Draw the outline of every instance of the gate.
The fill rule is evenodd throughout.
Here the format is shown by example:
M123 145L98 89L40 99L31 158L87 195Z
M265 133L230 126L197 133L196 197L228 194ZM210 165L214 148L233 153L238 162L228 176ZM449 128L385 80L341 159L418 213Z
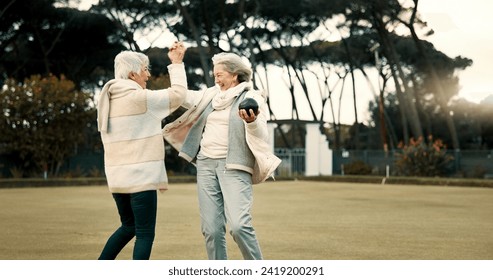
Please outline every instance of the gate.
M289 177L303 175L305 174L305 148L286 149L288 148L275 148L274 151L275 155L281 159L282 161L276 171L277 176L285 177Z

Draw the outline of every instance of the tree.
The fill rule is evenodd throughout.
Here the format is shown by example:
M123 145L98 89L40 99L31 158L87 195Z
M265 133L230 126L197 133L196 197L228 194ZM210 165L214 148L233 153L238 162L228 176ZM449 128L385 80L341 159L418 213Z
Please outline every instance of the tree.
M345 106L334 107L335 102L351 90L355 119L354 134L358 140L359 116L355 106L361 93L369 90L362 87L356 88L355 81L359 69L368 80L367 70L377 67L386 87L380 89L379 116L386 129L382 130L381 141L391 140L391 146L410 137L439 132L441 128L434 125L435 111L443 108L457 93L454 71L469 66L466 58L449 59L424 40L420 40L420 44L443 83L443 98L439 99L431 74L412 35L427 31L426 26L420 24L419 14L403 7L410 1L357 0L309 1L209 0L120 1L102 0L86 12L66 8L67 1L41 0L31 4L10 0L0 4L0 37L5 47L0 50L0 68L7 76L21 80L35 73L60 75L64 74L80 88L97 88L112 76L112 58L121 48L140 50L138 39L148 38L151 48L141 50L150 56L157 54L152 60L154 77L166 73L164 49L152 47L152 38L169 31L179 39L191 43L186 58L189 87L195 89L212 85L210 57L217 52L232 51L247 57L254 68L254 82L259 88L268 89L284 82L287 88L285 100L291 99L292 119L300 122L301 111L309 112L309 119L320 122L321 131L326 121L330 121L335 131L335 148L343 148L340 133L340 115ZM282 80L271 80L268 73L273 66L286 74ZM375 65L373 53L369 49L375 42L379 42L380 65ZM397 34L396 29L408 25L409 35ZM318 92L312 92L313 78L318 82ZM271 120L277 119L270 107ZM90 45L94 37L99 44ZM353 147L358 148L360 141L355 141ZM370 119L370 126L379 122ZM443 116L435 120L445 120Z
M426 52L422 42L419 38L416 31L415 24L416 19L418 10L418 0L413 0L414 4L410 18L409 22L402 20L401 21L404 25L408 27L411 33L414 42L418 51L421 56L431 78L435 91L436 97L441 108L441 110L446 121L452 140L453 148L458 151L460 148L459 140L456 129L455 124L450 113L445 95L444 90L435 68L428 57L428 53Z
M0 48L0 72L5 73L0 79L11 78L20 81L33 75L40 74L44 76L52 74L56 76L63 75L75 83L76 87L93 88L112 75L113 61L108 57L113 57L124 48L114 27L107 17L86 11L80 11L76 9L55 7L56 0L39 0L35 1L14 1L3 7L4 11L0 21L0 37L2 48ZM4 2L0 6L1 11Z
M38 74L20 83L13 79L8 79L0 92L0 102L2 106L2 111L0 115L0 129L2 133L0 137L0 142L6 151L17 154L23 162L22 166L17 167L27 171L36 172L40 169L46 175L58 175L59 169L67 157L77 152L77 146L83 142L86 129L93 125L96 116L95 111L88 106L91 101L90 94L76 89L75 84L64 77L58 78L54 76L43 78Z

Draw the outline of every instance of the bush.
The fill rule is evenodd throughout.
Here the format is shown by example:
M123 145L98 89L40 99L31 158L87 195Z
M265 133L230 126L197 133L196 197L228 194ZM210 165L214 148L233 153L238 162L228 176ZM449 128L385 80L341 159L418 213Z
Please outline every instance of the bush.
M23 172L26 176L31 173L38 175L40 171L56 176L64 161L76 152L78 145L86 142L86 130L90 127L95 125L96 111L92 106L92 98L89 93L78 90L73 82L63 77L35 75L21 82L8 78L0 91L0 103L2 107L2 114L0 114L0 142L4 151L12 155L18 155L15 161L23 164L17 166L18 170L12 173L13 177L20 176L19 172Z
M344 166L344 173L348 175L367 175L371 174L372 170L371 166L360 160L359 160L352 162Z
M434 140L432 136L429 136L426 144L422 137L417 140L411 139L409 145L400 144L399 147L402 151L396 153L396 167L398 175L407 176L421 176L426 177L441 176L446 174L448 165L454 158L451 156L446 154L446 147L440 139Z

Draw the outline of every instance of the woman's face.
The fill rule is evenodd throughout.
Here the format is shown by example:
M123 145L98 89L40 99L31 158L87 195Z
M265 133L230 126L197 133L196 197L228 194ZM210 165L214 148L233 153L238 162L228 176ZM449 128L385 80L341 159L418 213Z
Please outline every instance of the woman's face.
M131 72L129 75L129 79L133 80L134 81L140 85L143 89L146 89L146 83L151 75L147 66L144 66L140 72L140 73Z
M223 64L218 64L214 66L214 73L215 83L219 86L222 91L224 91L235 86L239 84L238 79L238 75L227 72Z

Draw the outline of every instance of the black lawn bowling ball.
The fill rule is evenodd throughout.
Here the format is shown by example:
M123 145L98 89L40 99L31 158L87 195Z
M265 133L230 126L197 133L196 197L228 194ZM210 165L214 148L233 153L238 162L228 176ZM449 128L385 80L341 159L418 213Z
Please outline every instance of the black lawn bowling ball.
M255 99L251 98L246 98L238 105L239 110L244 109L246 110L247 114L251 115L249 110L252 109L256 116L258 113L258 104Z

